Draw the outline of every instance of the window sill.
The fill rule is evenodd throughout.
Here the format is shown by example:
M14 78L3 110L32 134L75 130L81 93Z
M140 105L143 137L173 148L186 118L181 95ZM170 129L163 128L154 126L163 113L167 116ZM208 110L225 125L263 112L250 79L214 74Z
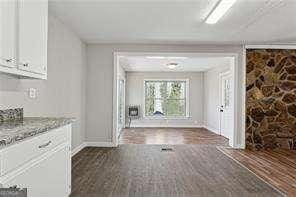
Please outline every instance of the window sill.
M142 118L149 120L149 119L154 120L184 120L192 118L191 116L177 117L159 117L149 116L145 116Z

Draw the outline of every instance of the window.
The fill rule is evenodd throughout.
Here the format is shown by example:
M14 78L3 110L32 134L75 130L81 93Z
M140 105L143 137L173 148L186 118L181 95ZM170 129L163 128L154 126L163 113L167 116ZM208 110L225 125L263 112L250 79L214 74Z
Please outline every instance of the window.
M188 103L187 99L188 89L188 80L145 80L144 84L145 92L145 116L152 117L184 117L188 116Z

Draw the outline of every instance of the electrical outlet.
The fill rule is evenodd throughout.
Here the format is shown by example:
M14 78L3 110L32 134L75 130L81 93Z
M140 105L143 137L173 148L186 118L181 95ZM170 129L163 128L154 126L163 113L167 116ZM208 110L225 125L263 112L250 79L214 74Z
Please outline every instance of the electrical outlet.
M29 98L34 99L36 98L36 89L34 88L29 88Z

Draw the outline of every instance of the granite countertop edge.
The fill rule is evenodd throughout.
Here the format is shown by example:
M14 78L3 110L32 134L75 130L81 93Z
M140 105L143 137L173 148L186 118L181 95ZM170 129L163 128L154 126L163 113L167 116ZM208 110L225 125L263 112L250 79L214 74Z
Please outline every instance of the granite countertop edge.
M0 123L0 149L2 149L13 144L20 142L28 138L32 138L32 137L46 133L52 130L66 125L71 124L77 120L75 118L55 117L25 117L24 119L18 120L8 121Z

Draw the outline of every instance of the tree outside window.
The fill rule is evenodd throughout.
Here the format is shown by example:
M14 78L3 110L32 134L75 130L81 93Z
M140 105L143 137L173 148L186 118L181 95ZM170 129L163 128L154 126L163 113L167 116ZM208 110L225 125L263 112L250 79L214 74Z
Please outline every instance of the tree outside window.
M145 81L145 116L164 117L186 117L186 81L178 80L179 81L167 80L161 80L155 81L151 80L149 81Z

